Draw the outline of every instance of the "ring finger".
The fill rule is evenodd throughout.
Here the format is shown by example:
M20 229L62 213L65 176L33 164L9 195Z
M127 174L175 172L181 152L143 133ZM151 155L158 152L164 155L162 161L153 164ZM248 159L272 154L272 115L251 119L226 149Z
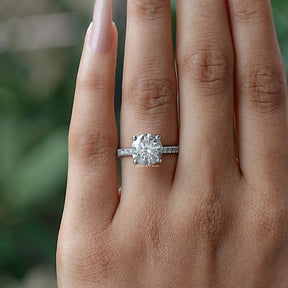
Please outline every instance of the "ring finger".
M146 133L151 133L157 135L161 135L163 145L176 145L178 140L177 107L177 90L172 40L170 0L128 0L126 42L124 67L123 90L121 117L121 147L131 147L132 141L132 136L137 136ZM126 187L133 191L133 195L137 197L137 187L147 187L147 182L155 188L156 185L162 186L170 183L173 178L177 157L174 155L165 155L162 163L156 168L149 169L134 165L131 157L126 158L122 158L122 190L125 195ZM147 189L147 193L149 193L152 189ZM153 189L153 191L157 191L160 189Z

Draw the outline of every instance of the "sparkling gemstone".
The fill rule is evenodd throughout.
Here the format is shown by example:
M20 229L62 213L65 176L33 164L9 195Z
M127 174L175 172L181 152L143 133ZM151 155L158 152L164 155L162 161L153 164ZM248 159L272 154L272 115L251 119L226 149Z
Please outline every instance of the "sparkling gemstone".
M135 138L132 145L133 153L132 155L134 160L134 164L138 164L150 166L155 164L161 162L161 159L163 151L163 147L160 138L152 134L143 134Z

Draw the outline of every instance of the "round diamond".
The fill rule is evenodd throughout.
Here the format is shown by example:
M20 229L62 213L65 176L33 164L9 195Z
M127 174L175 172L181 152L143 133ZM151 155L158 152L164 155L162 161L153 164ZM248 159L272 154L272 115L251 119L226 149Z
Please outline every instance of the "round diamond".
M134 164L138 164L150 166L161 162L161 158L163 153L163 147L159 136L156 136L152 134L143 134L137 137L138 138L135 137L132 145L133 153L132 155L134 160Z

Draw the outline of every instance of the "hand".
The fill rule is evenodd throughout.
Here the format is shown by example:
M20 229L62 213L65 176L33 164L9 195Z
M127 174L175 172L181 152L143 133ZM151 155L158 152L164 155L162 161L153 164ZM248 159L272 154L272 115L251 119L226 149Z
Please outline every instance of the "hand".
M79 72L69 138L69 166L66 202L59 236L57 256L58 283L60 288L108 287L143 288L193 287L213 288L218 287L285 288L288 284L288 133L287 97L285 74L273 22L270 0L225 0L214 1L178 0L177 63L178 74L177 81L174 67L170 4L170 0L128 0L128 16L121 118L121 147L131 147L131 136L146 133L160 134L164 145L179 145L180 155L165 155L158 169L133 165L132 157L122 157L122 191L118 192L116 153L117 143L117 132L114 115L114 83L117 43L117 32L112 20L112 0L97 0L93 23L88 29ZM180 130L177 119L177 86L180 100ZM234 141L234 114L236 126L238 161L236 155Z

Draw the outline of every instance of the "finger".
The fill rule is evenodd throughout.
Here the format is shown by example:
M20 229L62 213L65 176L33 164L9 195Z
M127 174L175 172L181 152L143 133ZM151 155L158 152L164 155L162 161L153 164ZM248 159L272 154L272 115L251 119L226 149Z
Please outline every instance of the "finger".
M121 116L121 147L131 147L132 141L132 136L137 136L146 133L151 133L155 135L161 134L163 145L173 145L177 144L178 133L177 114L176 84L173 54L173 50L171 26L171 17L170 0L128 0L127 30L125 54L122 107ZM147 178L152 186L159 183L169 185L173 177L177 156L173 155L165 155L161 164L157 165L157 168L142 168L133 165L132 157L122 158L122 190L124 195L128 186L135 196L139 187L147 187Z
M287 149L288 140L287 113L287 104L285 74L273 21L272 10L269 0L229 0L229 6L231 17L231 23L236 52L237 108L238 144L241 169L245 177L252 181L256 180L261 182L265 185L263 179L282 175L281 171L287 171L288 158ZM261 177L254 177L257 175Z
M216 1L212 0L207 1L185 0L178 1L177 59L179 79L180 101L180 151L176 175L187 177L191 180L191 169L195 175L195 163L197 163L198 171L218 171L219 165L225 167L235 165L235 158L233 128L233 49L225 0Z
M104 0L101 7L101 1L96 2L93 26L89 27L86 38L77 80L77 85L71 122L69 140L69 166L67 194L64 215L65 226L73 231L76 225L78 230L85 229L89 226L90 232L93 226L104 225L110 222L117 206L118 200L117 165L116 157L117 139L117 133L114 115L114 80L116 60L117 34L116 29L112 22L112 1Z

